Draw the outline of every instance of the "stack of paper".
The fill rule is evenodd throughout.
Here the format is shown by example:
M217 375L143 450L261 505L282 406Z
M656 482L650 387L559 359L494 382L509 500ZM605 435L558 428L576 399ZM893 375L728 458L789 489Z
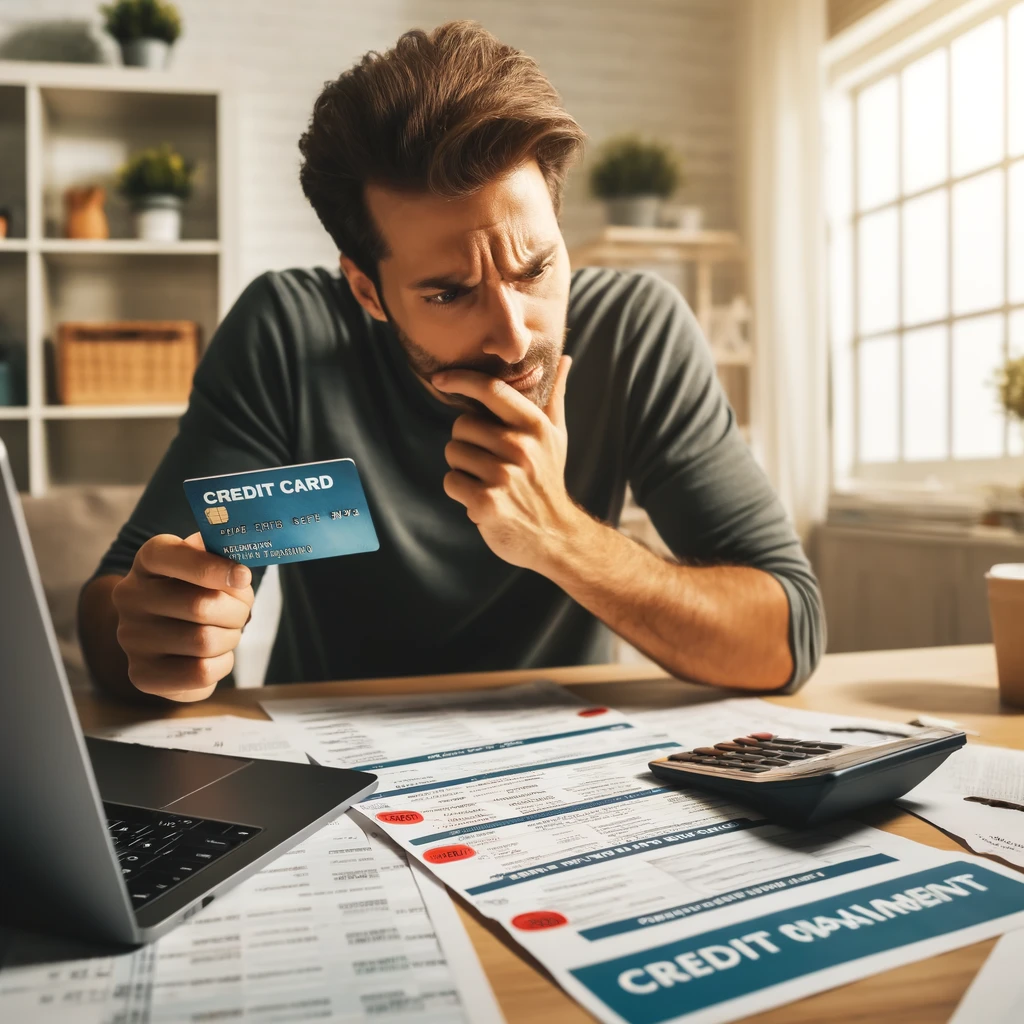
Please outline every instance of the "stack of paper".
M56 940L19 935L8 952L0 976L0 1020L38 1024L189 1024L198 1021L231 1020L287 1022L332 1020L406 1022L410 1024L499 1023L502 1019L473 948L444 887L406 857L373 826L342 816L152 945L119 956L102 955ZM299 758L273 722L227 717L147 723L114 732L134 742L243 755Z
M756 810L658 783L646 763L681 746L747 733L751 727L707 705L703 723L657 714L657 733L611 709L589 705L551 684L531 684L488 693L264 702L265 708L317 762L376 772L380 790L357 809L529 950L571 994L602 1020L616 1022L725 1021L1024 925L1024 881L1005 869L965 856L937 851L872 829L848 825L794 832L766 821Z
M196 718L146 721L123 726L92 730L91 734L100 738L145 745L248 757L308 763L308 759L302 751L293 747L277 725L271 721L227 715Z
M988 746L971 741L951 755L928 777L896 803L959 839L975 852L994 855L1024 868L1024 751ZM689 748L768 728L780 734L803 739L824 739L869 746L918 731L915 727L878 719L858 718L784 707L754 698L737 698L687 708L631 711L631 720L665 729Z

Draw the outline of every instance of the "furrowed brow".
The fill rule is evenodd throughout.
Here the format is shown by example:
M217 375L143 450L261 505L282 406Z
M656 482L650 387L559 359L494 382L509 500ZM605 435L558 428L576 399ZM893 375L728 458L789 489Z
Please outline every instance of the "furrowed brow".
M556 251L558 247L558 242L551 242L532 255L529 259L526 268L527 271L536 269L550 258Z
M450 275L440 275L419 280L410 286L413 290L434 290L441 291L456 290L467 286L464 279L455 274ZM558 242L552 242L535 253L531 254L524 268L523 273L535 270L552 256L558 248Z
M429 289L434 290L444 291L462 288L465 284L463 280L454 275L452 276L441 276L428 278L420 280L412 284L411 287L416 290L425 290Z

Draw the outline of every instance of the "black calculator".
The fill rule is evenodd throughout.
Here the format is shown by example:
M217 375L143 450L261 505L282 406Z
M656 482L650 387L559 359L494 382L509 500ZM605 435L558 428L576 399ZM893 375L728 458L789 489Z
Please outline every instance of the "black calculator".
M657 778L756 805L767 817L791 825L808 825L832 819L869 805L898 798L916 786L967 740L964 733L932 728L870 747L783 737L767 732L759 732L688 751L681 751L651 762L648 766Z

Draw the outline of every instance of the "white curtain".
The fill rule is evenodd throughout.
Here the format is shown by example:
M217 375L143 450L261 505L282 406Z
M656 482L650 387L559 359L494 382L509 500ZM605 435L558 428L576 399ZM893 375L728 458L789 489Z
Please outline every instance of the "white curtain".
M746 0L741 51L740 121L744 128L745 230L749 241L754 343L756 355L752 394L755 452L778 492L804 541L811 525L825 516L829 488L828 371L825 319L825 253L821 171L823 158L821 50L826 39L826 0Z

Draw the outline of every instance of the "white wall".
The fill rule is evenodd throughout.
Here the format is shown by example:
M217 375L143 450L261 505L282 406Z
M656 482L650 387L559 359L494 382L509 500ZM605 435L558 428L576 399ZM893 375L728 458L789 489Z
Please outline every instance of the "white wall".
M561 92L566 106L591 136L592 149L610 134L631 129L670 140L687 159L690 182L685 200L704 205L709 226L735 227L735 73L738 0L376 0L177 0L186 27L173 55L175 68L228 75L239 88L241 174L238 182L241 219L240 284L268 268L336 262L335 250L299 190L297 141L319 89L369 49L386 49L409 27L430 27L453 18L475 18L505 41L533 55ZM97 0L1 0L0 38L33 22L58 18L99 24ZM601 208L587 196L584 176L578 173L570 185L563 222L569 244L582 240L601 223Z

